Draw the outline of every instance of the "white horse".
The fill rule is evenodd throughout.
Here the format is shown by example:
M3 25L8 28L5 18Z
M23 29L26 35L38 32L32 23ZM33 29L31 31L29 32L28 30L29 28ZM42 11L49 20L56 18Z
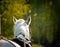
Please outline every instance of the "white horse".
M27 19L27 20L24 20L24 19L17 19L17 18L13 17L13 22L14 22L14 37L15 39L12 40L15 41L16 43L19 43L19 44L22 45L20 44L21 42L24 42L25 44L29 45L29 47L31 47L31 45L29 43L32 42L30 40L31 39L30 32L29 32L29 26L31 22L31 17L29 16ZM20 43L17 41L18 40L20 41ZM22 43L23 44L23 43Z

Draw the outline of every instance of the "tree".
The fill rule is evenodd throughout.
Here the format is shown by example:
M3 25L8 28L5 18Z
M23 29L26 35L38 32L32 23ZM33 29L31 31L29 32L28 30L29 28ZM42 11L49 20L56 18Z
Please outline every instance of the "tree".
M25 18L27 11L29 11L30 8L28 7L31 5L27 4L24 4L27 2L24 0L19 0L21 1L17 0L4 0L0 1L1 6L0 4L0 6L1 10L0 8L1 12L0 10L1 16L1 27L2 35L8 38L9 39L13 38L13 22L12 17L15 16L18 18Z

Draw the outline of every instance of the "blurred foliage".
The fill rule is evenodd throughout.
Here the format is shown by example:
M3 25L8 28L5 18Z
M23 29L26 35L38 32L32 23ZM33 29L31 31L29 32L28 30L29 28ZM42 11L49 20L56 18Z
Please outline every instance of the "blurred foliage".
M34 44L32 44L32 47L43 47L45 46Z
M2 28L1 26L2 31L2 35L10 39L13 37L13 24L12 17L15 16L18 18L24 18L28 10L30 10L29 6L30 8L30 5L28 4L24 4L27 2L24 0L19 0L21 1L15 0L4 0L0 1L1 6L0 4L0 8L1 12L0 10L1 16L1 20L2 26L1 24Z
M0 3L0 8L1 22L1 27L2 35L8 38L8 39L12 39L13 37L13 24L14 26L12 19L13 16L16 16L18 18L22 18L26 19L27 15L26 17L28 11L30 14L31 12L30 16L31 14L32 22L30 27L32 39L34 42L35 43L39 43L44 41L47 40L50 42L52 42L52 41L54 38L54 33L57 33L55 31L59 30L57 29L58 25L57 27L57 21L59 20L55 13L56 13L54 9L55 8L55 4L57 6L54 2L55 1L49 0L44 1L46 0L1 0Z

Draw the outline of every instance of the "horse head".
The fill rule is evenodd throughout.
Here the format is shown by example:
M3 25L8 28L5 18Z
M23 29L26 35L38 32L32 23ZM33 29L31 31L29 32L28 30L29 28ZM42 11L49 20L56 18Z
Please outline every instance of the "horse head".
M30 40L31 36L30 37L29 26L31 22L31 17L28 17L26 20L22 19L18 19L13 16L14 28L14 38L18 38Z

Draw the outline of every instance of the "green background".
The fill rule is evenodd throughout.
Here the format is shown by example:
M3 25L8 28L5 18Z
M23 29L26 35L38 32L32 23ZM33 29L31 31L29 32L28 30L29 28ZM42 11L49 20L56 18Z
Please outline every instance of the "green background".
M47 39L48 42L52 42L53 40L58 41L60 38L59 36L60 32L59 33L60 29L59 30L60 26L60 4L59 6L60 2L59 0L1 0L0 3L0 11L1 25L1 31L2 33L0 34L9 39L13 39L13 35L14 37L13 32L13 24L14 26L13 21L13 17L14 15L17 19L21 18L26 19L27 17L28 12L32 12L28 15L31 15L31 19L32 19L30 27L31 34L33 42L34 43L38 43L39 44L45 42Z

